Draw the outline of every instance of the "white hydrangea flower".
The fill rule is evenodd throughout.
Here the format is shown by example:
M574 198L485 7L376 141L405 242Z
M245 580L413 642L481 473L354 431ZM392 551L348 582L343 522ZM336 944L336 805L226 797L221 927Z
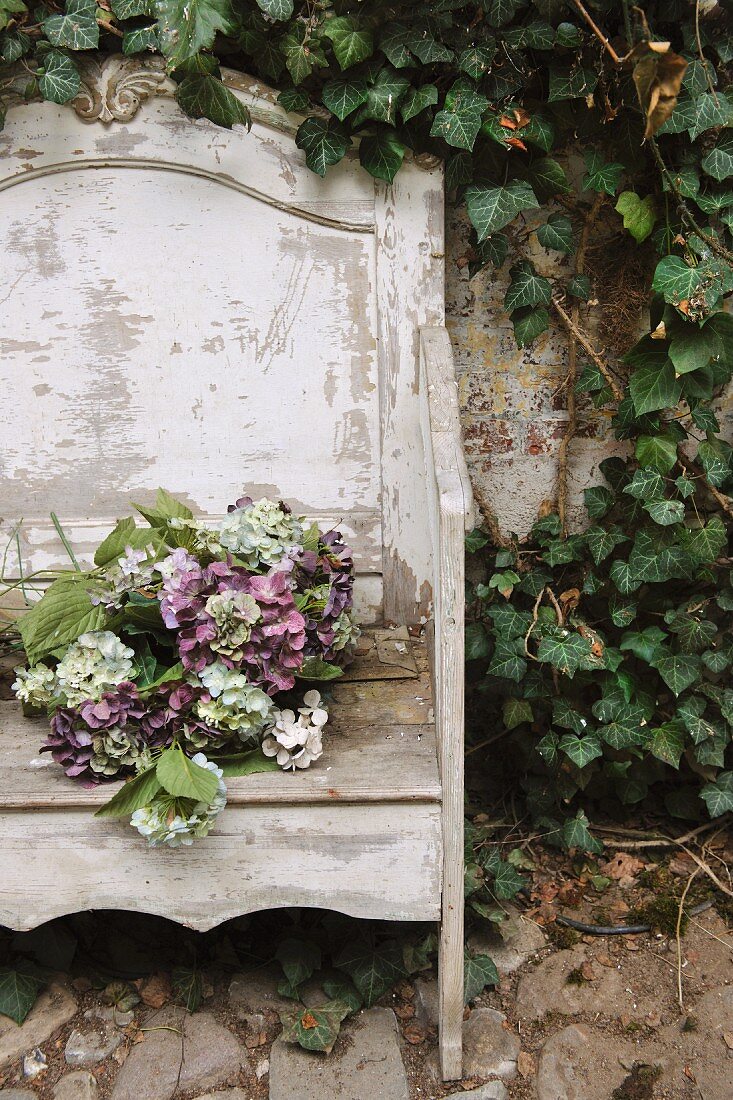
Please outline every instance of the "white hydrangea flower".
M226 806L226 787L222 778L223 772L201 752L192 757L194 763L211 771L217 776L218 782L217 792L210 803L196 802L192 799L176 798L162 791L157 794L149 805L134 812L131 817L131 825L148 840L149 847L168 846L174 848L191 845L195 838L206 836L212 828L218 816Z
M95 631L83 634L69 648L55 669L59 692L63 694L70 706L75 706L87 699L99 700L104 692L111 690L120 683L130 678L133 666L134 650L128 647L111 631Z
M154 547L152 543L141 550L134 550L129 544L125 549L125 553L118 558L115 564L106 570L104 587L98 592L91 594L93 604L103 603L109 607L119 607L125 594L137 588L144 587L152 582L156 567Z
M43 708L48 704L57 692L56 673L42 662L32 667L28 668L19 667L14 670L17 678L12 685L12 689L20 701L34 707Z
M218 524L218 540L221 546L244 561L248 568L269 567L276 564L301 546L304 530L299 518L281 508L279 504L266 498L234 509Z
M198 677L211 697L210 701L200 700L195 705L196 715L209 725L236 733L242 741L257 740L262 732L271 722L274 705L270 697L261 689L251 684L243 673L228 668L221 662L216 662L202 670Z
M302 707L298 708L298 718L291 709L274 711L275 723L269 734L262 743L262 752L269 757L275 757L276 761L282 768L294 770L307 768L322 755L322 730L328 719L328 713L321 703L320 692L312 689L305 694Z

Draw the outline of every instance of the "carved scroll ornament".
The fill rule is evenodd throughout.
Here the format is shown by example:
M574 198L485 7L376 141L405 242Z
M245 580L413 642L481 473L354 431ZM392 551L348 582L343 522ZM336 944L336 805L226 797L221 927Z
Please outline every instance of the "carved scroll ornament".
M171 95L176 87L173 81L165 74L163 58L125 58L116 56L99 60L89 58L80 63L81 77L81 90L71 104L79 117L86 121L100 121L104 123L131 121L143 102L153 95Z

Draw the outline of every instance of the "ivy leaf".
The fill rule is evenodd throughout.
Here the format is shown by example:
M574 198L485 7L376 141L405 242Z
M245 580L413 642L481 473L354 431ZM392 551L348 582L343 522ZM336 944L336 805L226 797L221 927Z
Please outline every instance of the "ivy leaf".
M600 854L603 849L602 845L589 831L589 820L581 809L574 818L569 819L564 823L561 834L563 843L567 849L576 848L593 853Z
M379 48L395 68L403 68L413 64L413 57L407 43L411 36L408 28L398 23L389 23L382 31L379 43Z
M363 1000L366 1008L370 1007L405 973L402 955L399 945L392 941L375 948L365 938L346 945L333 962L335 966L349 974Z
M610 578L622 595L628 595L637 590L641 585L642 582L633 572L628 562L617 560L611 564L609 572Z
M526 306L547 305L551 301L552 287L549 279L537 275L532 264L527 261L522 261L510 269L511 282L505 296L505 309L509 312L517 308Z
M280 1013L281 1022L283 1026L282 1037L285 1042L297 1043L306 1050L319 1051L327 1054L331 1052L338 1036L341 1023L352 1010L349 1004L339 1000L333 1000L321 1005L308 1008L301 1007Z
M589 276L582 274L580 275L575 275L569 279L567 286L567 290L570 295L584 301L589 301L591 293L591 285Z
M616 526L608 529L596 525L589 528L585 533L588 547L595 564L598 565L610 555L616 546L628 541L628 536L624 535L620 527Z
M527 670L527 661L517 653L515 647L503 639L499 638L491 661L487 670L487 674L517 682L521 681Z
M701 165L705 173L717 181L721 182L733 175L733 136L729 133L721 137L714 147L702 158Z
M75 98L79 92L81 84L80 74L74 62L66 55L57 50L52 50L43 57L43 72L39 77L38 83L41 94L48 101L60 104L65 103Z
M644 503L644 508L655 522L662 526L668 526L683 522L685 515L685 507L683 501L666 500L652 501Z
M351 143L351 139L339 125L330 120L326 120L312 115L299 126L295 139L296 145L305 152L306 163L310 169L323 178L329 166L339 162L343 158Z
M613 196L618 188L621 175L624 170L624 166L617 162L606 163L597 151L588 151L584 158L587 170L582 182L583 190L592 190L598 192L604 192L609 195Z
M490 890L498 900L508 900L514 897L526 884L526 880L509 861L499 860L493 869L494 878Z
M697 655L685 654L658 656L652 663L659 673L665 683L676 696L693 684L700 674L700 659Z
M277 97L277 102L281 107L288 112L304 114L308 110L310 103L310 99L306 91L293 87L282 90ZM323 100L325 105L326 89L337 82L330 82L330 84L325 85L323 91Z
M305 28L297 23L295 30L282 37L279 42L280 51L285 60L286 67L294 84L299 85L309 77L317 67L321 67L327 63L320 49L314 48L314 43L312 39L306 39Z
M278 21L283 21L287 20L292 16L294 8L294 4L293 0L257 0L257 4L262 11L272 19Z
M640 367L633 371L629 383L629 387L635 411L638 415L675 406L679 401L681 394L681 386L675 375L674 365L666 356L659 364Z
M490 957L486 955L472 955L466 952L464 958L464 1003L469 1004L488 986L495 986L499 984L499 975L495 965Z
M549 87L548 102L553 102L586 97L592 93L598 81L598 74L592 69L578 66L568 70L564 69L560 70L551 69L549 75Z
M710 128L728 126L733 122L733 105L725 95L716 94L715 96L708 92L691 98L680 98L671 116L659 129L658 134L679 133L686 130L693 141L701 134Z
M653 483L655 490L655 495L659 496L664 488L660 480L653 478L653 471L663 474L668 473L675 464L677 457L677 446L674 440L662 435L658 436L643 435L638 438L635 449L636 457L642 467L634 476L630 485L624 491L643 499L650 499L648 490ZM646 478L645 493L637 493L632 490L642 480L636 476L641 475Z
M589 517L594 518L601 518L605 516L615 503L615 497L612 491L604 486L595 486L584 489L584 501Z
M562 736L559 743L559 749L579 768L583 768L594 759L603 756L603 751L599 738L593 734L587 734L583 738L571 733L567 733Z
M94 816L104 818L115 818L129 816L137 810L148 805L161 788L161 784L157 777L155 767L152 766L124 783L111 799L96 811Z
M431 130L431 136L441 137L451 146L468 150L472 148L481 125L482 114L488 105L488 99L477 92L474 86L468 81L462 79L456 82L447 94L443 110L439 111L435 116Z
M665 301L677 306L683 301L688 300L700 286L704 277L700 269L688 266L683 259L677 256L666 256L657 264L651 288L664 295Z
M480 241L490 234L502 228L511 222L520 211L540 207L537 199L531 187L523 181L513 180L504 187L487 187L471 186L466 193L466 199L469 216Z
M521 348L530 344L549 327L549 311L543 307L537 308L526 308L518 309L510 316L514 327L514 333L517 346Z
M344 79L331 81L325 84L322 90L322 100L325 107L341 121L343 120L366 101L368 96L366 81L359 79Z
M111 9L117 19L121 21L142 16L149 17L154 17L155 13L155 0L111 0Z
M202 1002L204 989L203 974L197 967L179 966L174 968L171 972L171 978L173 997L190 1013L194 1013Z
M715 560L727 545L727 532L722 519L718 516L712 516L704 526L689 532L685 541L685 550L695 559L700 562L711 562Z
M122 50L124 55L128 56L147 51L158 52L160 45L156 25L152 24L123 31Z
M397 117L397 110L410 85L409 80L397 72L390 66L385 66L377 74L372 84L368 89L367 100L356 117L358 122L368 119L394 124Z
M218 72L192 71L182 79L176 91L176 100L184 111L192 118L206 118L218 125L230 129L235 125L251 126L251 119L249 110L220 79ZM192 68L195 58L189 63L185 64Z
M538 649L537 657L539 661L550 664L571 678L585 659L590 656L591 646L590 639L582 637L578 634L557 626L552 634L543 637Z
M20 963L15 967L6 967L0 968L0 1015L9 1017L20 1027L35 1003L40 989L45 981L34 973L28 964Z
M461 53L457 63L460 70L476 80L481 79L490 68L498 47L493 39L478 45L469 46Z
M546 223L537 229L537 236L540 243L543 247L561 252L566 254L571 252L573 248L573 230L571 221L566 215L554 214L548 218Z
M733 810L733 772L723 772L718 775L715 782L708 783L700 790L700 795L706 804L711 818L717 817L728 811Z
M553 147L555 135L554 127L549 120L540 114L534 113L527 124L521 128L521 139L535 146L545 152L549 152Z
M282 995L291 998L298 998L298 987L312 976L315 971L321 967L321 950L314 944L292 937L284 940L280 943L275 953L275 958L279 961L286 979L286 988L278 988Z
M729 445L722 439L709 438L701 443L697 452L697 459L701 464L710 483L717 487L722 486L731 474L731 458L733 454Z
M509 697L504 700L502 714L504 723L507 729L511 730L523 724L532 722L534 717L531 704L526 700Z
M400 112L405 123L420 113L428 107L437 104L439 96L437 87L433 84L426 84L415 89L411 89L405 96L400 106Z
M156 776L161 786L172 796L193 799L197 802L209 803L216 793L218 786L217 776L210 770L194 762L179 747L173 747L164 751L158 760L156 767Z
M4 29L8 24L13 16L27 11L26 4L21 0L0 0L0 30Z
M540 197L545 199L569 192L570 188L565 171L555 159L548 157L543 157L533 162L528 171L530 181L533 187Z
M326 20L322 27L322 34L332 42L334 53L342 71L370 57L374 51L373 32L360 26L359 21L351 16L338 16Z
M96 5L94 0L66 0L65 15L52 15L43 22L43 29L49 41L54 46L77 50L95 49L99 43L99 27L96 21Z
M490 651L488 635L485 624L481 622L470 622L466 624L464 649L465 647L465 660L468 661L480 659L487 657Z
M486 19L490 26L498 28L504 26L511 21L518 11L527 5L527 0L482 0L482 6L486 16Z
M619 597L615 592L611 597L609 603L609 611L613 624L620 628L624 628L636 619L637 605L635 601Z
M656 758L678 769L681 756L684 749L684 731L680 722L672 721L651 731L649 739L649 749Z
M159 34L162 52L167 59L169 70L173 70L202 50L211 47L217 33L236 34L236 18L229 0L157 0L156 8L159 24Z
M644 241L652 232L656 219L656 211L654 198L651 194L643 199L633 191L625 191L620 194L615 207L616 211L622 215L624 227L638 243Z
M373 135L369 135L362 138L359 149L360 161L363 167L374 177L391 183L402 164L406 147L399 139L393 130L384 129Z

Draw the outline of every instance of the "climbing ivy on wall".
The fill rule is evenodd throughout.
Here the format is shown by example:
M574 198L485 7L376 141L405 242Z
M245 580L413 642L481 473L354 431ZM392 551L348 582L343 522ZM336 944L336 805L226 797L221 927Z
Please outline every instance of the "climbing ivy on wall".
M472 587L468 653L491 713L502 715L498 733L515 745L541 813L557 823L556 809L599 783L626 803L640 802L656 782L667 792L668 809L689 815L733 809L733 691L726 686L733 658L730 529L733 512L733 449L721 436L719 401L733 374L733 319L724 309L733 285L733 25L731 0L650 0L641 9L624 0L427 0L421 4L364 0L51 0L41 4L0 0L0 97L10 110L17 96L67 102L80 91L79 61L91 50L163 54L184 112L226 126L249 124L248 111L222 83L220 64L258 74L279 88L281 106L304 117L295 138L312 170L322 176L354 146L366 172L391 184L408 151L444 158L448 192L466 207L473 233L468 262L471 276L486 267L508 270L505 304L519 346L531 345L552 325L566 332L569 360L561 391L569 419L560 447L556 498L544 508L528 542L501 531L484 501L485 524L470 545L490 566L484 582ZM583 535L568 533L567 465L582 410L604 410L622 455L601 465L605 482L585 492L590 525ZM574 818L567 842L585 843L583 817ZM539 260L554 256L553 276ZM552 798L541 795L553 776Z

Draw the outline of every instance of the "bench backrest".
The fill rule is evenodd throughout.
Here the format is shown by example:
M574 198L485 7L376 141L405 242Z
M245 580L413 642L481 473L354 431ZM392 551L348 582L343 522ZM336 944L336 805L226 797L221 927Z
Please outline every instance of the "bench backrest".
M159 484L182 496L200 514L217 515L247 487L255 494L283 498L310 517L341 522L355 548L360 612L365 620L417 621L428 612L430 567L424 463L418 412L418 327L443 322L443 172L408 161L391 186L373 180L360 166L355 148L323 181L307 169L293 138L296 126L263 85L231 72L226 82L253 112L253 131L227 130L183 116L157 59L88 61L82 94L71 106L34 102L13 107L0 138L0 238L3 243L5 292L0 300L0 378L3 390L1 515L6 539L19 519L22 563L26 571L67 562L49 513L57 512L71 541L83 552L97 543L133 499L150 502Z

